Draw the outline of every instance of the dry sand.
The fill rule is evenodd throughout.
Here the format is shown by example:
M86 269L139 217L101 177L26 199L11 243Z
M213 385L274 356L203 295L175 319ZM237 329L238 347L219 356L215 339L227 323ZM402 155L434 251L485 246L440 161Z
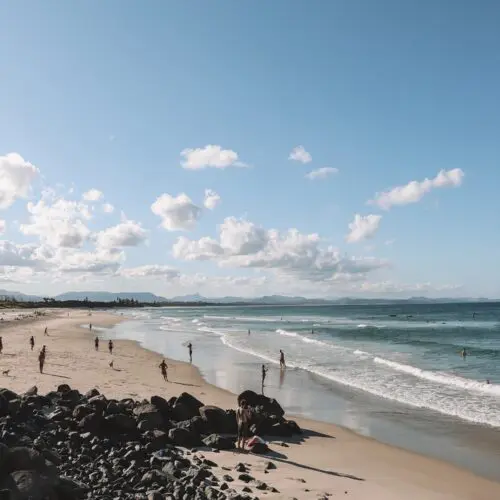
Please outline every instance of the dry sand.
M299 425L306 430L302 438L283 447L278 441L269 443L274 455L270 458L278 468L266 474L263 465L269 458L233 452L203 452L204 456L214 461L221 467L233 467L238 462L251 464L251 475L278 489L279 493L253 494L274 499L317 499L321 494L328 493L333 498L340 497L357 500L491 500L500 497L500 484L477 476L449 464L382 444L333 425L298 419ZM226 408L235 407L235 395L205 383L197 369L189 364L168 360L170 383L163 382L158 366L162 357L155 353L142 349L137 343L129 341L115 341L115 353L111 356L108 352L106 341L101 341L99 352L95 352L93 341L96 333L80 327L91 322L96 326L110 326L120 321L120 317L104 313L94 313L90 318L85 311L70 310L52 310L45 317L14 320L17 314L7 313L0 326L4 349L0 359L0 371L10 370L8 377L0 373L0 385L21 392L36 384L43 394L63 383L84 392L94 387L109 397L144 399L156 394L169 398L187 390L204 402ZM44 374L39 374L37 356L43 343L48 347ZM36 345L34 351L30 350L28 338L35 335ZM44 336L44 326L48 327L49 336ZM230 487L244 487L236 481ZM110 360L114 360L114 369L109 366ZM228 471L217 469L221 475Z

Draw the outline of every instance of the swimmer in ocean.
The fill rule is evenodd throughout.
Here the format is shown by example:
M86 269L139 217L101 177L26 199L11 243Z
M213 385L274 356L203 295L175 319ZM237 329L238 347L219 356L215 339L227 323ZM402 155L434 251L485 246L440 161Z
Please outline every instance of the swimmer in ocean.
M462 352L461 350L461 355L464 359L466 358L468 354L465 348L463 348Z

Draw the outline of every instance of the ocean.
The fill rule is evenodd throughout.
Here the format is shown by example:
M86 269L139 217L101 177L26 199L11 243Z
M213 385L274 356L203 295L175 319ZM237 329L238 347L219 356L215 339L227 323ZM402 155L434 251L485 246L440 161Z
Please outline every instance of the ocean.
M113 337L139 340L145 347L176 359L187 360L186 342L192 342L194 349L193 360L208 381L234 392L249 388L260 391L260 367L263 363L270 368L264 392L282 401L288 412L343 425L368 436L464 465L484 475L495 477L500 466L498 430L500 423L500 304L494 303L410 304L354 306L237 306L141 309L128 312L134 320L115 327ZM279 369L279 349L284 351L288 368L284 374ZM464 359L460 354L464 348L468 354Z

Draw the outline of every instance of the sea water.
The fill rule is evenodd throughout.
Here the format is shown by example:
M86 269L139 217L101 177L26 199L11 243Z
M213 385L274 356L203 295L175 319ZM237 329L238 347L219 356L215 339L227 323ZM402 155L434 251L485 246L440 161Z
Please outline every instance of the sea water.
M131 311L135 321L118 326L117 336L139 340L145 347L177 359L187 359L186 342L193 342L194 360L208 381L235 392L251 384L254 389L260 389L260 364L271 367L267 381L269 394L283 401L287 409L311 417L342 424L378 438L373 423L373 415L404 415L411 418L398 432L408 434L421 422L448 430L450 425L470 424L486 429L500 428L500 303L434 304L410 304L355 306L285 306L155 308ZM359 410L349 411L351 400L370 408L370 424L362 424ZM287 367L286 378L279 370L279 349L285 352ZM384 431L387 421L386 417L379 426L380 433L394 434L394 426ZM459 427L461 434L469 434L469 428ZM468 354L464 359L460 354L464 348ZM425 435L414 438L424 443Z

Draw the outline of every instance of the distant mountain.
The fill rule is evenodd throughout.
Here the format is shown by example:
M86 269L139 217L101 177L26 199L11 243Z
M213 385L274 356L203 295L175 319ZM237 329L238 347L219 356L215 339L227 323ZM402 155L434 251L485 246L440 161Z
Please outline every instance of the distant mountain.
M148 292L121 292L117 293L96 291L86 291L82 292L69 292L58 295L54 298L61 301L76 300L85 300L86 298L90 301L103 302L112 302L118 299L133 299L143 303L166 302L167 299Z
M0 299L4 299L13 298L18 301L23 302L28 302L32 301L34 302L43 300L40 297L34 295L30 295L24 294L20 292L1 289L0 290Z

